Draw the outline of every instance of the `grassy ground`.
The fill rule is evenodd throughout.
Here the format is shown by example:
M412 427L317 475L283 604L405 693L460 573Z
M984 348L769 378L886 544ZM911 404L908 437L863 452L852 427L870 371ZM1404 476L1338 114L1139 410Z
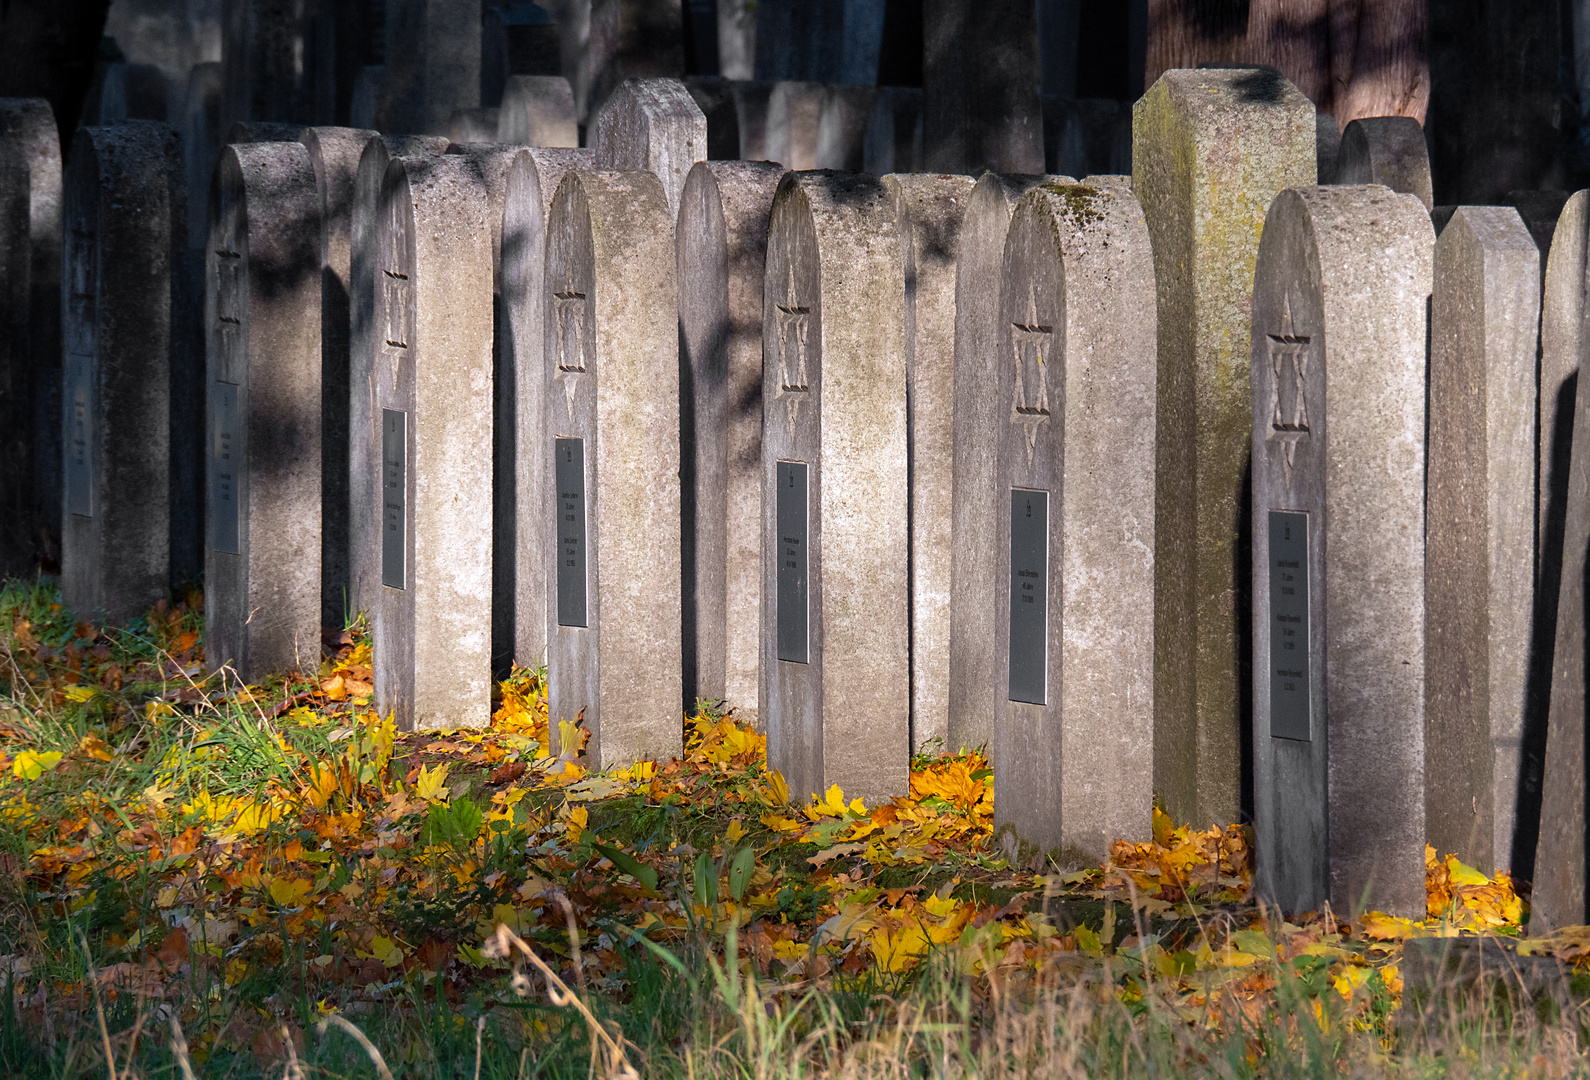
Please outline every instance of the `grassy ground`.
M127 629L75 623L49 585L9 585L0 594L0 964L14 1007L0 1010L0 1074L22 1076L620 1076L1110 1076L1579 1075L1585 1067L1582 1001L1570 967L1590 952L1590 931L1517 943L1524 907L1511 885L1430 853L1428 919L1418 923L1367 913L1346 923L1319 912L1288 922L1248 901L1251 853L1241 828L1198 830L1155 816L1153 841L1116 843L1106 866L1011 866L990 831L993 775L976 751L917 758L909 795L870 809L834 790L802 802L766 766L762 737L708 706L682 721L682 757L593 775L575 754L551 757L540 673L518 671L500 686L490 729L400 734L372 712L369 642L358 626L328 642L316 677L245 687L227 672L205 676L198 598L160 607ZM1486 934L1567 974L1544 987L1429 993L1405 985L1405 940ZM583 745L574 727L558 743Z

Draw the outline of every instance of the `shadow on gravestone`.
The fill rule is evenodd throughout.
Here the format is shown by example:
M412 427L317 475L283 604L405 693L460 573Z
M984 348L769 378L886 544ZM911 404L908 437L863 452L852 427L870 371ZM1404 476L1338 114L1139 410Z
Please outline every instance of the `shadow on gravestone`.
M735 160L740 158L741 134L739 124L739 112L734 93L734 86L729 80L714 76L691 76L682 81L704 115L707 125L707 142L706 160Z
M351 609L375 619L381 595L380 413L376 395L376 367L382 349L386 315L381 261L376 247L382 182L392 158L441 156L447 148L447 140L438 137L388 135L370 139L361 155L356 176L350 224L348 427L349 436L348 571Z
M818 159L818 134L820 123L823 88L821 84L808 82L782 82L773 84L769 97L765 143L767 158L781 162L791 171L804 171L816 168Z
M124 625L168 594L171 559L170 429L174 248L186 245L185 231L172 223L185 220L180 143L174 129L157 121L131 121L114 127L79 129L65 180L62 336L65 368L60 422L63 432L63 529L61 585L64 604L80 617Z
M1325 184L1332 183L1336 174L1342 136L1335 117L1327 113L1317 113L1316 118L1316 143L1317 183Z
M1537 518L1535 600L1531 634L1528 694L1522 741L1517 813L1518 828L1513 845L1513 872L1516 879L1534 881L1536 843L1539 837L1543 777L1561 591L1564 578L1566 529L1579 362L1582 348L1587 239L1590 228L1590 192L1580 191L1567 200L1558 214L1545 259L1540 329L1536 496Z
M950 621L947 750L989 745L994 735L994 707L1004 687L1005 665L995 648L996 530L1000 511L996 479L997 439L1000 410L996 356L1005 332L1000 327L998 281L1011 214L1023 193L1044 182L1073 185L1073 178L989 173L978 179L967 201L956 268L951 524Z
M381 470L380 594L374 622L375 702L379 713L393 713L400 730L486 726L490 720L492 245L487 184L477 160L468 155L393 158L383 178L374 250L381 289L381 340L375 365L376 406L381 425L376 450Z
M375 122L371 126L384 131L401 131L430 135L445 135L454 110L480 107L481 7L477 0L392 0L387 9L385 60Z
M768 130L773 84L762 82L739 82L731 84L731 91L735 106L740 142L737 157L742 160L771 160L768 145Z
M574 148L579 142L573 93L568 81L560 76L516 75L509 79L498 115L498 127L493 141L511 145Z
M922 91L920 87L893 87L881 86L876 89L865 135L862 171L880 176L893 172L908 173L921 171L922 155Z
M1153 641L1155 466L1152 433L1156 400L1155 321L1143 317L1154 296L1153 260L1146 223L1126 184L1090 181L1083 185L1040 184L1021 198L1012 217L999 281L1000 326L1011 328L999 340L995 552L995 655L1005 661L995 696L991 763L1001 780L995 791L995 826L1012 861L1028 864L1051 852L1066 858L1105 859L1113 840L1141 841L1151 835L1154 772Z
M256 683L270 673L319 670L321 597L321 205L309 149L298 142L230 145L220 153L213 182L206 270L206 330L207 464L205 617L206 663L210 671L228 668L245 683Z
M455 110L449 121L448 138L451 143L458 145L496 143L500 122L499 118L500 110L494 107Z
M828 85L824 87L817 133L817 168L859 172L863 167L867 124L871 111L874 88L869 86Z
M1427 841L1440 854L1452 853L1489 874L1511 868L1526 693L1534 570L1535 521L1534 506L1536 388L1534 377L1540 308L1539 252L1516 211L1506 207L1460 207L1435 246L1430 335L1426 532L1425 810Z
M1235 822L1248 810L1252 759L1245 752L1253 716L1248 677L1252 537L1247 536L1251 419L1246 375L1256 252L1266 210L1279 191L1315 179L1315 112L1309 100L1273 71L1250 68L1168 70L1133 107L1132 183L1148 222L1155 255L1160 381L1157 408L1156 614L1156 789L1176 820Z
M697 699L727 702L741 718L758 724L762 608L761 585L762 502L763 278L772 201L784 169L771 162L704 162L692 167L682 199L676 233L681 421L684 706L689 709Z
M501 235L502 314L497 325L499 339L494 350L494 451L493 618L496 655L506 654L523 668L541 667L546 661L547 609L547 549L553 542L548 530L553 516L546 481L550 467L546 442L545 360L547 291L544 286L547 217L558 185L570 170L594 168L594 150L563 148L518 148L507 175Z
M1348 124L1342 134L1333 183L1345 185L1376 183L1383 184L1396 191L1416 195L1428 210L1434 206L1429 155L1423 129L1415 118L1402 116L1358 118Z
M310 154L321 210L321 346L322 544L321 625L334 629L348 626L357 615L349 575L349 543L348 520L350 461L349 446L351 236L358 167L365 148L377 132L350 128L320 127L306 129L300 138Z
M654 172L590 172L565 173L549 213L545 289L551 294L546 333L546 424L556 543L547 550L549 722L553 753L569 753L559 726L582 721L591 736L586 751L594 768L665 758L681 753L680 530L678 355L675 252L665 190Z
M58 571L61 554L61 355L62 163L58 128L48 102L41 98L0 98L0 132L14 141L27 169L30 254L27 334L32 391L24 429L30 433L32 474L29 480L32 496L27 512L30 534L29 567L40 566L49 572Z
M953 498L955 305L957 270L965 211L975 182L966 176L891 174L881 179L893 202L899 237L898 272L904 283L904 313L909 499L907 512L910 550L909 612L911 643L910 733L912 753L931 752L935 740L941 751L948 736L949 620L952 543L951 516L942 511Z
M1427 313L1432 281L1433 228L1417 198L1371 186L1297 187L1279 193L1266 216L1255 276L1251 347L1255 820L1258 894L1289 913L1330 907L1353 922L1364 909L1421 919L1425 913L1425 665L1424 494Z
M774 201L764 282L762 682L758 716L767 728L769 765L783 772L797 801L838 784L848 796L879 803L907 790L909 765L908 481L902 285L894 248L902 239L890 196L878 180L865 176L816 172L785 174Z

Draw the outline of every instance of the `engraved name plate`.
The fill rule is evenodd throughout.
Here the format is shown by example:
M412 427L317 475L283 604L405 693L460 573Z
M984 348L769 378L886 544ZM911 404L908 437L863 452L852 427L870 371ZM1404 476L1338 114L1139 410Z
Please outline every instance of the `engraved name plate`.
M93 517L93 416L94 410L93 357L74 353L67 356L65 395L67 412L66 444L64 450L67 512L71 515Z
M1308 515L1303 513L1271 511L1268 516L1270 572L1270 705L1272 737L1306 741L1311 739L1311 705L1309 657L1309 598Z
M776 465L777 498L776 502L777 606L778 660L804 664L809 662L809 615L808 558L809 536L808 491L808 465L803 462L778 461Z
M240 516L238 474L242 456L238 409L238 386L218 381L213 386L211 420L210 489L210 514L212 522L212 544L216 551L240 554Z
M586 556L587 506L584 466L584 440L576 438L555 439L555 473L557 517L555 523L558 546L557 586L558 592L558 624L563 626L588 627Z
M398 590L406 588L406 412L382 409L382 584Z
M1009 653L1008 700L1039 705L1047 705L1047 643L1048 491L1013 488L1011 492Z

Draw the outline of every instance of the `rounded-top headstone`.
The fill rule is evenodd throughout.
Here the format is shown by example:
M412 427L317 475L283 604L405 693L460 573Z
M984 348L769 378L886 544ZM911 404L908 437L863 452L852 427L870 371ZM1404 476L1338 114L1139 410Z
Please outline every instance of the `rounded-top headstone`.
M1342 134L1333 183L1341 185L1383 184L1395 191L1416 195L1428 211L1434 206L1429 154L1422 125L1415 118L1403 116L1385 116L1355 119L1348 124Z
M800 171L818 168L818 136L821 119L823 88L821 83L801 81L781 81L772 84L766 114L765 152L768 159L782 162L789 170Z
M574 95L568 80L560 76L516 75L508 79L498 114L497 143L523 146L573 148L579 145Z

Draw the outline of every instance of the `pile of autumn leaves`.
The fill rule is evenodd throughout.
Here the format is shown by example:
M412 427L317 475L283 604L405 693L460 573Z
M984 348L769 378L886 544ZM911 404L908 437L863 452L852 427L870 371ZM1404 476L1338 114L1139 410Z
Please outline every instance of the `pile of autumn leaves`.
M195 985L259 1001L284 992L307 993L326 1011L385 1000L422 981L455 998L504 994L506 968L481 947L504 924L568 975L621 995L636 934L666 948L737 940L743 963L778 985L807 988L862 975L903 978L937 954L977 978L1020 978L1064 964L1104 967L1128 1002L1151 980L1177 994L1193 1020L1217 998L1262 1004L1275 985L1276 962L1306 965L1350 1005L1400 995L1400 942L1412 936L1518 932L1522 907L1505 875L1492 880L1453 859L1429 855L1429 920L1419 923L1370 914L1353 927L1324 915L1277 922L1248 902L1253 852L1243 829L1179 827L1156 811L1151 842L1116 842L1105 866L1042 874L1007 864L991 827L994 776L979 751L915 760L908 795L870 809L835 788L802 803L767 765L762 735L708 709L687 721L683 756L593 775L575 752L551 756L541 680L522 670L503 683L489 730L400 734L371 710L370 643L349 633L332 642L317 680L249 688L204 674L190 612L161 608L148 617L158 656L131 667L114 659L108 633L79 624L66 645L46 643L19 617L6 635L11 706L0 713L0 819L13 853L0 855L0 879L25 877L4 918L11 951L0 958L27 1015L132 993L190 1010ZM267 762L257 787L211 790L196 777L219 776L244 749ZM70 745L45 745L48 715L77 715L83 733ZM1564 940L1561 954L1577 961L1590 941ZM582 746L581 731L568 725L559 745Z

